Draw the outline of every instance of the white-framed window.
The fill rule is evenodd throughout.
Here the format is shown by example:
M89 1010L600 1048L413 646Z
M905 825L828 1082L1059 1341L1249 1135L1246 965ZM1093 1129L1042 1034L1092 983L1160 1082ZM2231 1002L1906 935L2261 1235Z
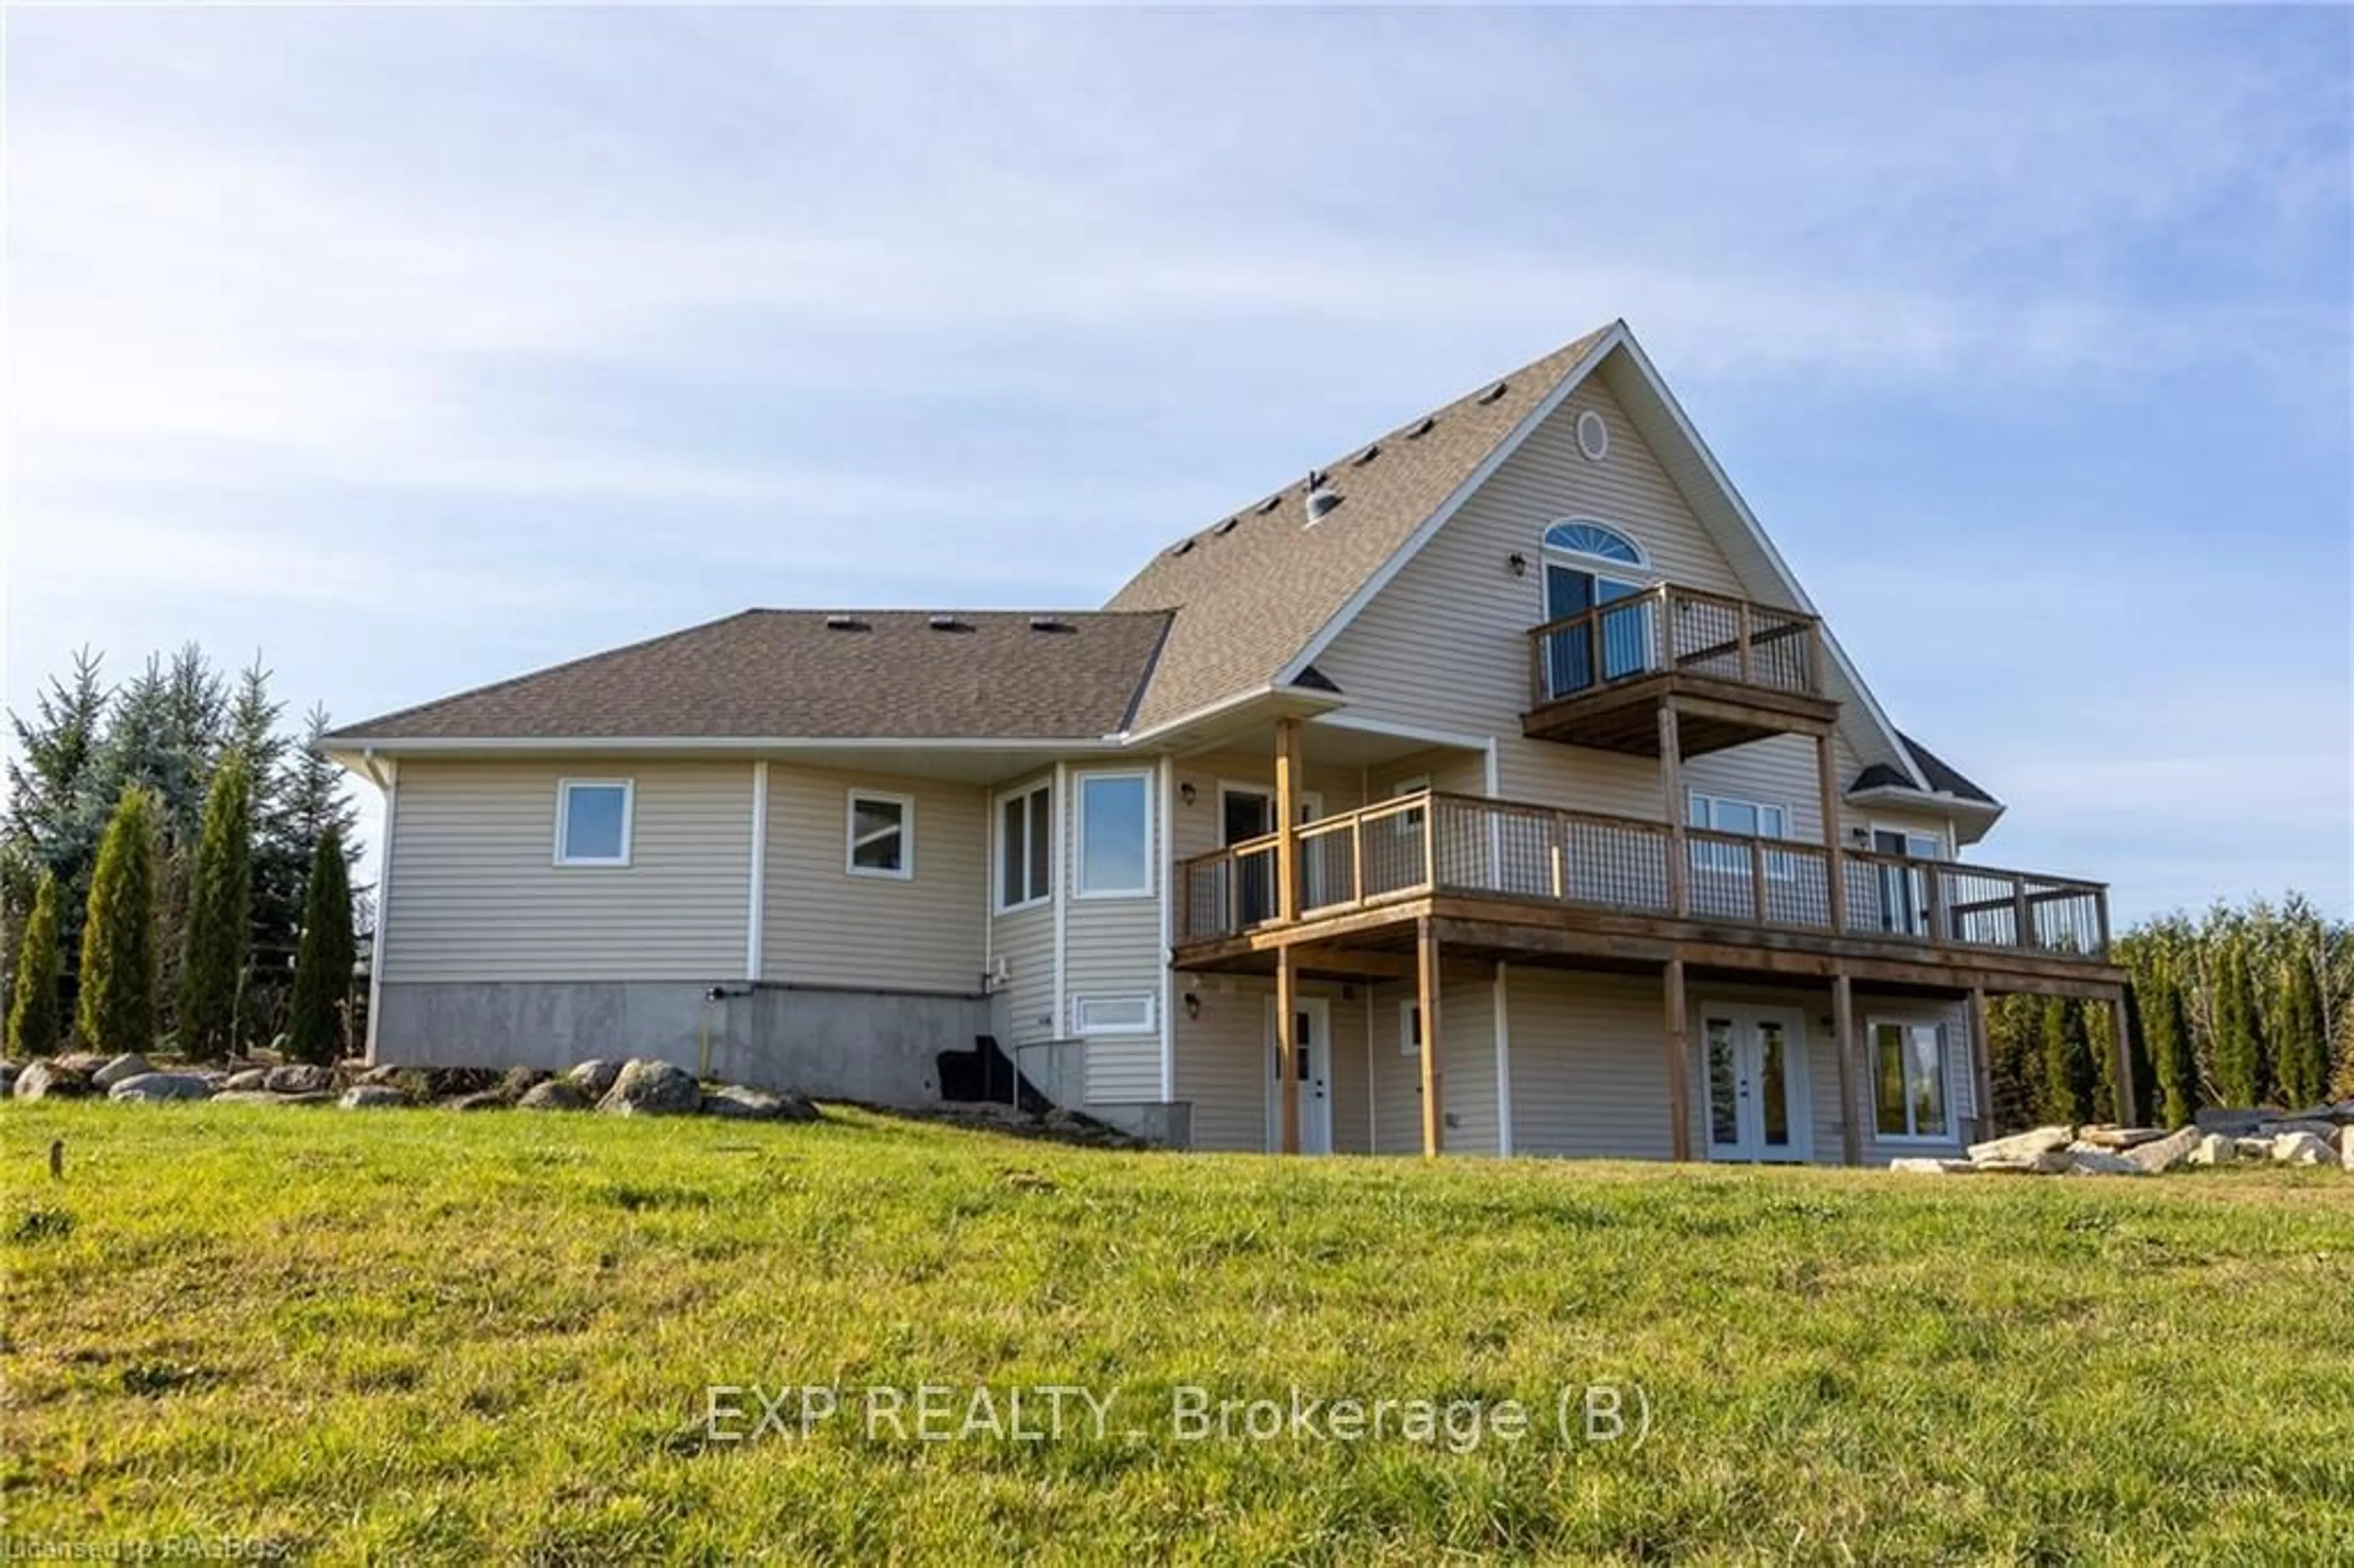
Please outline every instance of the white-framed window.
M1149 992L1129 995L1074 997L1072 1011L1073 1033L1081 1035L1131 1034L1152 1033L1157 1028L1154 1000Z
M1874 1075L1875 1128L1882 1140L1950 1141L1951 1136L1946 1066L1946 1032L1941 1023L1917 1020L1876 1017L1870 1024Z
M847 793L845 873L850 875L907 880L913 877L915 800L907 795L854 788Z
M1695 790L1690 791L1689 825L1738 835L1774 838L1788 838L1789 813L1785 806L1735 798L1716 796Z
M1150 775L1143 770L1079 773L1076 784L1076 895L1083 898L1150 895L1153 886L1150 844Z
M1416 1001L1410 999L1400 1001L1398 1033L1401 1056L1419 1059L1422 1043L1421 1012Z
M627 867L631 863L634 786L632 779L566 779L557 780L554 863L560 867Z
M1044 902L1052 895L1054 849L1052 779L1043 779L1035 784L998 798L996 906L1001 912L1024 908Z

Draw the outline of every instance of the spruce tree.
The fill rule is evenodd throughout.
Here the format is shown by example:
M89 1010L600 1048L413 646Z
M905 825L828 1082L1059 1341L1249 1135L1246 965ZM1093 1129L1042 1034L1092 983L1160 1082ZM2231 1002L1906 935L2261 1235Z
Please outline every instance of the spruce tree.
M156 1018L156 952L157 808L152 793L135 786L125 791L101 840L85 917L80 969L77 1026L83 1043L92 1049L113 1052L145 1051L154 1047Z
M2188 1012L2182 989L2171 974L2161 970L2155 978L2143 1007L2154 1075L2158 1092L2158 1115L2168 1127L2179 1127L2191 1122L2200 1105L2199 1078Z
M216 769L207 795L185 915L177 996L177 1037L182 1052L194 1056L226 1054L234 1050L239 984L248 949L252 887L249 773L244 758L232 749Z
M2073 1125L2091 1119L2097 1075L2081 1014L2067 1000L2055 997L2044 1001L2041 1020L2041 1040L2044 1082L2041 1110L2048 1121Z
M2281 1096L2291 1108L2313 1106L2321 1100L2328 1089L2329 1053L2324 1034L2319 983L2313 958L2299 942L2291 948L2280 1011L2282 1022L2276 1044L2277 1070Z
M22 1062L56 1054L63 1033L58 881L53 874L42 874L19 945L6 1025L6 1046L9 1058Z
M2264 1097L2264 1062L2252 980L2244 956L2236 947L2226 950L2217 963L2212 1009L2212 1061L2216 1092L2226 1105L2237 1107L2258 1106Z
M340 831L331 827L319 840L313 853L296 963L288 1033L290 1053L298 1059L321 1064L332 1063L344 1044L343 1010L351 984L355 951L349 879Z

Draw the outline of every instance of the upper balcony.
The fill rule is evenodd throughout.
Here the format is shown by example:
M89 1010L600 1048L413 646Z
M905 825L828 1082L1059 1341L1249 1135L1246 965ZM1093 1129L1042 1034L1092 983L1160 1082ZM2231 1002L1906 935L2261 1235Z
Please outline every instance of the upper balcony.
M1837 716L1838 704L1826 694L1826 662L1819 622L1803 613L1670 583L1660 583L1529 630L1530 707L1522 715L1524 734L1532 737L1645 756L1663 755L1661 712L1671 705L1678 716L1680 755L1689 758L1786 732L1821 734Z

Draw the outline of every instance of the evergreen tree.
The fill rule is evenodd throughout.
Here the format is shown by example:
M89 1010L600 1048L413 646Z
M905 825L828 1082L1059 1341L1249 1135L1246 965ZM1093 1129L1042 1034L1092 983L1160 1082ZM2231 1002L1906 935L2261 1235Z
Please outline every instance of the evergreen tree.
M21 1062L56 1054L64 1031L60 996L62 975L58 913L59 885L54 874L42 874L20 942L6 1022L6 1047L9 1057Z
M295 970L288 1034L291 1054L299 1059L322 1064L332 1062L342 1050L345 1039L343 1012L351 986L355 953L348 870L340 831L331 827L319 840L313 853Z
M237 1001L249 943L251 895L251 834L248 768L243 757L232 749L214 771L207 798L184 923L176 1010L178 1044L186 1054L204 1056L228 1054L236 1044Z
M2048 1121L2073 1124L2091 1120L2097 1076L2081 1012L2064 998L2047 998L2042 1006L2040 1029L2044 1082L2040 1110Z
M156 807L154 796L143 788L127 789L101 841L89 899L80 957L77 1022L82 1042L92 1049L119 1052L149 1050L154 1045L156 1016Z
M2181 989L2169 973L2160 970L2155 978L2143 1006L2154 1076L2159 1096L2158 1107L2160 1118L2168 1127L2179 1127L2191 1122L2200 1103L2198 1069L2192 1050L2191 1029Z
M36 699L35 716L9 715L18 755L8 759L5 812L0 815L0 847L5 851L5 867L0 867L0 921L8 940L0 949L0 975L14 976L16 941L25 932L41 874L53 873L59 881L58 938L61 952L78 946L83 901L102 822L88 807L91 776L103 741L109 700L101 677L101 660L85 649L75 653L71 680L54 679Z
M2313 1106L2321 1100L2329 1087L2330 1065L2328 1047L2324 1033L2319 983L2314 955L2293 948L2287 960L2275 1049L2279 1086L2284 1101L2292 1108Z
M2224 1104L2233 1107L2253 1107L2264 1099L2264 1055L2251 977L2244 956L2235 947L2223 951L2215 966L2214 996L2211 1003L2213 1074L2216 1092Z
M307 866L318 842L333 830L345 855L346 883L359 852L356 832L358 814L356 805L345 794L342 771L327 758L323 744L330 722L324 707L315 705L306 716L304 740L289 753L281 793L283 820Z

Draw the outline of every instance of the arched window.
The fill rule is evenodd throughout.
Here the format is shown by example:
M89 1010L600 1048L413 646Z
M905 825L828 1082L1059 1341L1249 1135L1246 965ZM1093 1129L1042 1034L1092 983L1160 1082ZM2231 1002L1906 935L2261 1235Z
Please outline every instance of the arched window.
M1546 549L1584 555L1635 566L1647 565L1647 559L1640 547L1621 533L1591 520L1574 519L1555 523L1545 531L1543 544Z
M1648 671L1653 664L1653 620L1648 601L1612 611L1606 606L1640 595L1651 585L1647 557L1640 546L1625 534L1594 520L1573 518L1553 523L1543 532L1543 568L1546 623L1583 617L1587 618L1546 637L1547 696L1556 698Z

